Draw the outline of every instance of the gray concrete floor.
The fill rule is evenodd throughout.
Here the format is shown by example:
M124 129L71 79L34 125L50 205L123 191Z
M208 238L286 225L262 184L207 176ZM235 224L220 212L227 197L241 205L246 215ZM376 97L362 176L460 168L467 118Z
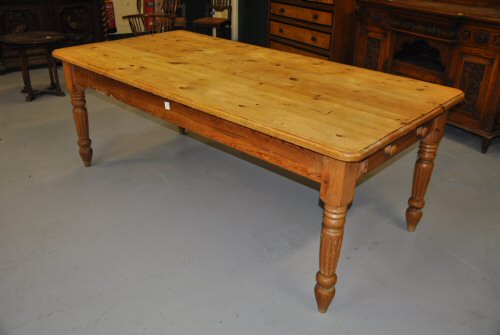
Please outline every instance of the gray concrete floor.
M317 312L313 292L318 255L322 211L319 205L318 186L203 140L192 134L180 136L175 128L93 91L87 95L94 152L94 167L84 168L77 153L76 137L68 98L45 96L25 104L20 72L0 76L0 335L123 334L500 334L500 141L495 141L487 155L480 154L480 138L450 127L444 138L429 191L424 217L416 233L406 233L404 217L416 152L415 147L361 182L348 217L335 300L326 316ZM46 69L32 70L34 86L47 82Z

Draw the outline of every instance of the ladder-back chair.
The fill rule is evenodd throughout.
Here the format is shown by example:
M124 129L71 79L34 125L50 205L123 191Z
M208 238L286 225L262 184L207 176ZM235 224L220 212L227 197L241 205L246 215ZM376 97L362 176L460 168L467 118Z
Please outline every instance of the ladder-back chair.
M202 18L197 19L193 21L193 29L195 30L198 28L212 28L212 32L213 36L220 36L220 29L224 27L231 27L231 19L232 11L231 0L208 0L210 1L207 7L207 16ZM222 12L227 11L227 17L217 17L214 15L218 12L224 13Z
M158 8L155 9L156 13L154 14L143 14L143 6L141 0L137 0L137 7L139 14L123 16L123 19L127 19L133 34L137 36L138 35L150 34L168 31L174 29L178 0L166 0L156 1Z

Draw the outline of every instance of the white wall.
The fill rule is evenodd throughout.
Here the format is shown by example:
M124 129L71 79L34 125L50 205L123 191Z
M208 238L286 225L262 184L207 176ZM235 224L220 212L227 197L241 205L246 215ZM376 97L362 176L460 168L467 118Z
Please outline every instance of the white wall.
M113 0L114 7L115 11L115 18L117 26L117 33L124 34L131 33L130 27L127 20L123 20L121 16L132 14L137 14L136 0Z

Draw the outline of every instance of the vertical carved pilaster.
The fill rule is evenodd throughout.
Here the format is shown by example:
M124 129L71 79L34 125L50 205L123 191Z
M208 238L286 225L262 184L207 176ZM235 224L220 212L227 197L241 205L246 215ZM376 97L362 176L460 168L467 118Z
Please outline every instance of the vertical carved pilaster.
M335 294L335 285L337 281L336 269L340 254L343 239L345 220L347 211L347 207L335 207L325 204L324 209L323 228L322 226L320 249L320 269L317 273L316 278L315 294L319 311L325 313Z
M380 40L375 38L368 38L367 40L366 51L364 67L368 69L377 70L378 70L380 54L381 44Z
M421 139L418 155L418 159L415 166L412 191L412 195L408 201L409 206L406 212L407 228L409 232L414 232L423 215L422 210L425 204L424 198L431 178L434 166L434 161L436 157L439 143L444 134L444 128L446 120L446 112L433 121L430 132Z
M103 1L101 8L101 19L102 25L101 23L102 28L103 38L106 42L107 41L109 40L108 28L108 24L107 11L105 1Z
M460 89L464 91L465 96L464 101L460 104L458 106L459 109L469 114L478 120L480 117L480 111L478 107L478 103L480 99L481 89L483 80L486 70L486 65L484 64L476 63L465 61L463 65L462 74L460 81Z

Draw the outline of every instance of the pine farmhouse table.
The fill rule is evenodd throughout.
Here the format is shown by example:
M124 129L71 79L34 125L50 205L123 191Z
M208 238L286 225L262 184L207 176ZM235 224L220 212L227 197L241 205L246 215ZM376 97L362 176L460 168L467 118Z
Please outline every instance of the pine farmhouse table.
M84 90L88 88L95 89L176 125L320 183L320 198L325 206L320 243L319 271L316 276L315 294L319 312L326 312L335 294L336 269L340 254L347 209L353 198L358 179L414 143L420 141L411 195L406 213L408 231L414 231L421 218L425 194L430 180L439 143L443 135L447 112L453 106L463 100L463 93L459 90L373 71L183 31L165 33L54 50L54 56L63 61L67 86L70 93L78 138L79 152L85 166L91 166L92 152Z

